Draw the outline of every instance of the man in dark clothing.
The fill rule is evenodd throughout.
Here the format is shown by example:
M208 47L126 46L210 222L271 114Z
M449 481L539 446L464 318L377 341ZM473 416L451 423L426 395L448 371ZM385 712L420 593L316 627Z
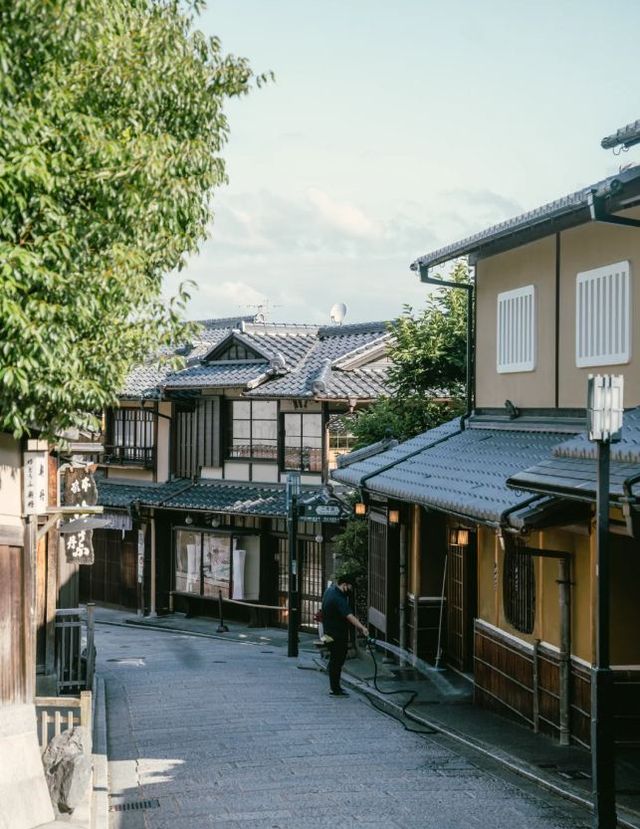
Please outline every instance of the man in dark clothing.
M346 595L351 589L353 581L351 576L345 575L340 577L325 590L322 600L322 617L324 632L332 641L327 642L329 653L328 669L330 682L330 694L334 696L348 696L347 692L342 689L340 684L342 668L348 651L349 625L352 625L364 635L368 636L368 630L353 614Z

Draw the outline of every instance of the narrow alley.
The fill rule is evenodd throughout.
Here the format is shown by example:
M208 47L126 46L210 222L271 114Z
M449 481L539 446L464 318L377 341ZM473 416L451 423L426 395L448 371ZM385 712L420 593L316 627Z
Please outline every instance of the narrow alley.
M156 630L98 625L98 669L106 681L109 751L111 829L282 829L290 827L362 827L366 829L485 827L516 829L590 826L590 816L582 809L552 795L453 745L440 735L411 733L355 693L344 699L329 697L326 676L319 671L303 670L277 644L214 640Z

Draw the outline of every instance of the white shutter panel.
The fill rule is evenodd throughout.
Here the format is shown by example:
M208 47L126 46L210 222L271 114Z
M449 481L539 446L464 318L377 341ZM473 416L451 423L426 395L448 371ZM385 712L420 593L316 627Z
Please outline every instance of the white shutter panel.
M497 372L502 373L533 371L536 366L536 324L535 291L534 284L499 294L497 300Z
M609 365L625 363L629 361L631 352L631 299L630 294L631 286L629 261L623 261L599 268L578 273L576 287L576 363L577 367Z

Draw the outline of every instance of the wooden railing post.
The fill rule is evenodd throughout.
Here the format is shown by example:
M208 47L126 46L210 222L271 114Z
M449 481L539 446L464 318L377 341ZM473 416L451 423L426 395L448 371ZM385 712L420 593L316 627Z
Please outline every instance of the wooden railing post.
M86 746L86 751L89 756L92 752L92 691L80 691L80 723L85 729L87 737Z
M93 688L93 683L95 666L94 649L95 603L87 603L87 635L86 680L86 687L90 692Z

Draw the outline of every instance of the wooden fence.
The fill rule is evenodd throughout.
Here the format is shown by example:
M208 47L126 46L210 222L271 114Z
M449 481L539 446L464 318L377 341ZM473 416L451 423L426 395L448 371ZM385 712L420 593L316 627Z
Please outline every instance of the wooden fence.
M50 740L64 732L80 725L86 728L87 740L86 750L89 755L92 750L92 691L81 691L79 697L36 697L35 701L37 720L38 738L41 751L43 753Z

